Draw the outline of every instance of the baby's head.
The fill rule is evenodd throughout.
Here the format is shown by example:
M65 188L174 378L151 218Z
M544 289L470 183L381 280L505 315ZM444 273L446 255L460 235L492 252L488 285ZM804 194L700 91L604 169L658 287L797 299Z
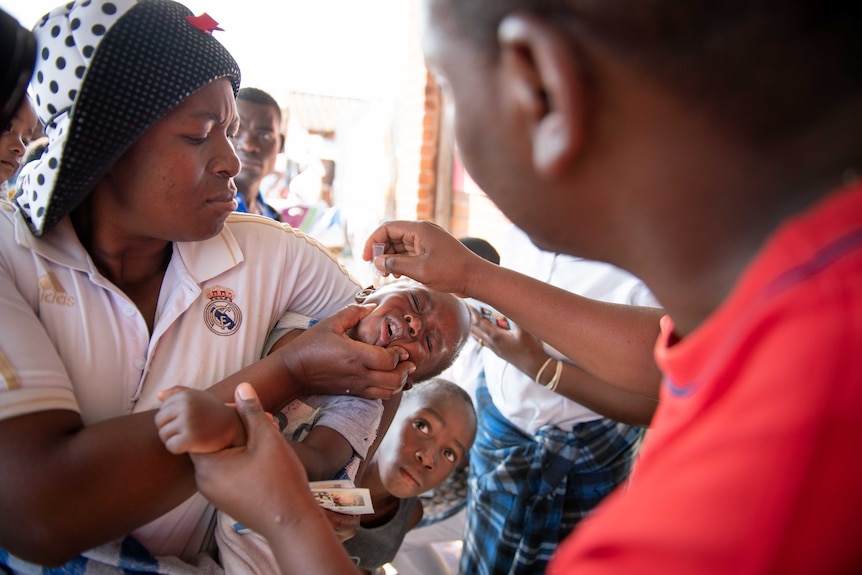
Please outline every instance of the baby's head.
M439 485L454 471L466 465L468 453L475 438L477 421L474 406L468 393L453 382L442 378L434 378L416 385L403 393L401 403L375 454L373 463L376 467L381 481L389 493L398 498L405 498L418 495Z
M362 303L378 303L377 308L359 322L351 333L351 337L369 344L385 347L396 345L404 348L417 368L410 378L414 382L422 381L438 375L452 363L469 335L470 315L466 305L461 299L451 294L435 291L411 280L402 280L376 289L363 290L356 300Z

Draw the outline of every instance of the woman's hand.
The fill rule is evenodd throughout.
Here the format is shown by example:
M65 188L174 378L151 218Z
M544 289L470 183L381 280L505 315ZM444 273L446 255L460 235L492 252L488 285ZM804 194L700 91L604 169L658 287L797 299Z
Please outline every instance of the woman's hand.
M377 305L375 304L351 305L314 325L288 344L273 350L272 354L280 354L294 382L300 382L306 394L350 394L372 399L387 399L402 390L409 374L415 371L415 364L409 362L406 350L396 346L385 348L371 345L349 338L348 332Z
M271 423L271 419L262 408L253 388L248 383L241 383L236 389L237 410L247 433L246 445L207 454L190 453L195 469L195 480L199 489L211 503L247 527L265 536L275 526L292 518L296 501L306 501L308 509L316 509L317 505L311 495L304 467L285 439ZM301 519L297 517L297 521L301 526Z
M284 575L296 573L357 573L356 569L310 492L305 469L289 444L272 425L270 419L264 411L252 386L242 382L235 390L236 405L246 431L247 441L245 446L232 448L209 454L191 454L198 488L212 504L242 524L266 538Z
M362 257L366 260L372 260L372 243L386 243L385 254L377 258L374 263L381 272L399 277L403 275L416 280L435 290L465 296L470 295L470 282L477 278L487 279L487 273L481 271L484 265L490 269L498 267L475 254L454 237L438 225L425 221L394 221L383 224L374 231L365 244Z

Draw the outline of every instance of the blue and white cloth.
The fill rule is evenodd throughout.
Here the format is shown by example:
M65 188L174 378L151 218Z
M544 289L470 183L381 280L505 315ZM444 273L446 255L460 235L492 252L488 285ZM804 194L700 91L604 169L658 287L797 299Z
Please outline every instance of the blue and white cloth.
M513 426L496 408L485 386L480 384L476 393L479 417L477 437L471 450L467 522L460 572L472 575L543 573L557 546L602 499L627 478L645 430L603 418L577 424L568 432L552 426L544 426L532 438Z
M131 535L124 538L88 551L60 567L51 568L38 566L21 560L0 549L0 572L18 575L126 575L147 574L170 575L224 575L224 571L210 555L202 554L192 563L185 562L176 557L154 556Z

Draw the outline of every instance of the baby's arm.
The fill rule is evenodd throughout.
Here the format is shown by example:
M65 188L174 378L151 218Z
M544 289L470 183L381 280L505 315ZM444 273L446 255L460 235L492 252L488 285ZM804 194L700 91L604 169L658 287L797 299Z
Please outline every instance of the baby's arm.
M345 466L354 454L354 449L345 437L331 428L321 425L317 425L309 431L305 438L299 442L291 442L291 445L306 469L309 481L315 481L331 479L340 470Z
M161 439L168 451L175 454L188 453L203 453L214 452L228 447L245 445L245 433L240 417L234 408L221 402L215 395L206 391L175 387L161 393L159 397L163 403L154 417Z
M343 435L332 428L318 425L312 428L302 440L297 442L291 440L291 444L306 470L309 481L314 481L330 479L347 464L354 453L353 447ZM303 333L308 326L314 323L312 319L289 311L279 322L270 337L263 351L267 354L291 341ZM274 337L279 337L273 343Z

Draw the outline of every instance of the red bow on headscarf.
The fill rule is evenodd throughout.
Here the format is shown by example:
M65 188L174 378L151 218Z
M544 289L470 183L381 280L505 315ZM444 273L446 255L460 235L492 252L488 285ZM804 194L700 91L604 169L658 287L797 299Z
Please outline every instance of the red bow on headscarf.
M206 13L204 13L199 16L186 16L186 18L193 26L206 33L211 34L214 30L223 31L223 28L218 27L218 23Z

